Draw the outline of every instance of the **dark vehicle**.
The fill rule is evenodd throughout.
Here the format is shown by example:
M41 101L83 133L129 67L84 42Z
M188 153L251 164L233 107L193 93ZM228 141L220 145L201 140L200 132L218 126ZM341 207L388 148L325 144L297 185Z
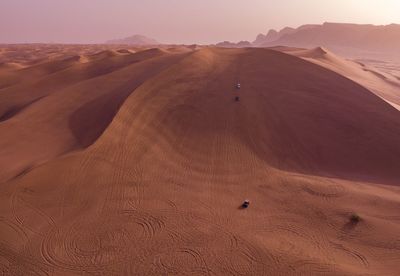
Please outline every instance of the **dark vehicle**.
M248 208L250 203L250 201L249 200L245 200L242 205L242 208Z

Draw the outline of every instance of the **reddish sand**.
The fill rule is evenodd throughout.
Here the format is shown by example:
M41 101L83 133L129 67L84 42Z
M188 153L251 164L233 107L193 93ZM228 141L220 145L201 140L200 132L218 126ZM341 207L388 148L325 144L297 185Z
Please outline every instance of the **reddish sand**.
M0 274L21 275L282 275L397 275L400 270L400 112L387 102L397 103L399 91L396 85L360 65L342 59L323 49L306 50L278 48L272 49L219 49L211 48L119 49L84 46L31 49L32 55L41 56L39 61L17 56L24 51L29 58L29 46L16 50L13 62L10 47L2 50L4 64L0 66L0 174ZM249 209L239 208L245 199L250 199ZM352 213L360 217L360 221L351 220ZM234 88L237 82L241 82L241 90Z
M381 97L396 108L400 110L400 79L393 75L381 71L381 72L374 68L362 63L344 59L332 53L328 50L320 47L310 50L293 50L293 48L283 48L278 50L298 56L336 72L364 86L377 95Z

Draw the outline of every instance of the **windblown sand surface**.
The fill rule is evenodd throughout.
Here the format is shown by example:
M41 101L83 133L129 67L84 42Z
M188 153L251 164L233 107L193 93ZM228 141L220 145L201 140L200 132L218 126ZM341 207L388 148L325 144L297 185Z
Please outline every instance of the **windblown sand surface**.
M396 80L360 64L345 60L323 49L306 50L292 49L228 49L181 47L158 49L124 49L95 46L43 46L12 46L1 48L0 91L0 274L11 275L347 275L398 275L400 267L400 113L392 105L399 104L400 89ZM239 208L245 198L251 201L249 209ZM352 214L359 215L360 221L350 220ZM241 83L241 90L234 88L237 82Z
M400 79L396 74L400 72L400 68L388 66L385 66L386 62L378 63L379 67L375 63L371 62L367 65L363 63L344 59L332 53L328 50L323 48L317 48L310 50L294 50L290 48L282 48L282 51L298 56L336 72L362 85L367 88L372 92L381 97L395 107L395 108L400 109Z

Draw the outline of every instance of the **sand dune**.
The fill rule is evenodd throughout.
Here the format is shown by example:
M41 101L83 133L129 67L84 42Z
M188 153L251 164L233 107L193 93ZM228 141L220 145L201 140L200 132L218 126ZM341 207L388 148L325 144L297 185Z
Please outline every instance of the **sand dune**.
M367 88L374 93L388 102L393 106L398 109L400 102L400 80L392 75L379 71L373 67L360 63L342 58L334 54L328 50L320 47L310 50L293 50L293 48L283 48L285 47L278 49L280 50L306 59L349 78Z
M51 72L47 77L36 82L30 82L14 86L2 92L0 96L3 100L0 106L4 111L1 119L0 130L7 134L0 136L0 146L3 150L0 156L0 164L3 169L0 173L0 182L9 179L43 162L65 153L91 144L102 132L111 120L125 98L150 76L167 67L171 61L181 57L177 55L164 55L162 51L155 49L132 54L121 59L113 55L105 57L100 60L96 59L88 64L77 64L67 70ZM25 90L27 86L35 87L28 94ZM9 162L15 158L21 161L17 162ZM15 137L22 138L15 141ZM34 128L35 132L31 132Z
M36 65L54 69L37 80L24 80L0 90L2 119L0 126L0 168L0 270L6 274L72 275L89 274L120 275L397 275L399 270L400 234L400 169L400 113L383 99L396 91L388 90L389 82L360 65L340 58L322 48L312 50L290 49L234 49L204 48L196 50L175 47L168 49L145 49L132 53L103 49L95 56L79 52L75 55L88 57L88 61L55 61L57 65ZM246 197L251 200L250 208L241 210L240 205ZM357 214L361 220L351 220L351 214ZM239 91L234 87L238 81L243 86ZM36 70L34 65L23 70Z

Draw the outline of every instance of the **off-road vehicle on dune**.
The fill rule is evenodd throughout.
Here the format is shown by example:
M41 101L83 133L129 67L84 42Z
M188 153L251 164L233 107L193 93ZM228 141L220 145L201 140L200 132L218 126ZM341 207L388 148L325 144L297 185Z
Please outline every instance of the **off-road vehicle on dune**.
M243 203L241 207L244 208L248 208L250 204L250 201L246 199Z

